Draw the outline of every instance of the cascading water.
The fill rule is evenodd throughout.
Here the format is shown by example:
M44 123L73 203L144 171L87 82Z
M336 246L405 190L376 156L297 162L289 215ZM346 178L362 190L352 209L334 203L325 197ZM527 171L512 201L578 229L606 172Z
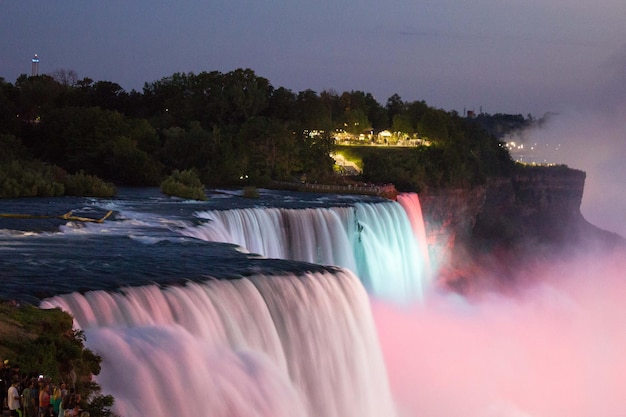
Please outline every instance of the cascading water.
M181 232L185 235L208 241L232 243L266 257L310 262L320 264L341 266L354 272L374 296L395 300L408 300L421 299L430 281L430 269L425 241L424 227L417 195L400 196L401 205L395 202L386 202L374 204L357 203L352 207L336 207L312 209L256 208L202 211L195 214L206 221L203 225L190 227Z
M260 276L230 280L217 280L163 288L152 286L129 288L120 293L96 291L55 296L43 301L42 308L60 307L74 315L76 326L84 330L90 347L103 357L102 372L98 379L104 390L116 398L115 411L126 417L153 416L269 416L387 417L395 414L367 295L357 278L350 271L339 271L280 276Z
M397 306L377 297L377 280L364 280L373 296L369 302L358 279L345 269L251 256L219 242L233 238L220 220L209 220L197 228L189 226L194 213L212 219L219 213L243 221L243 212L224 208L249 207L256 202L221 193L203 203L167 199L152 190L130 190L114 200L68 198L3 201L2 212L61 213L76 209L86 217L102 217L102 211L115 210L115 216L104 224L81 225L58 221L0 221L0 297L37 303L42 295L61 294L43 301L43 307L59 306L73 314L86 333L88 345L105 359L98 380L116 399L115 409L123 416L384 416L559 417L622 416L624 408L626 329L623 310L626 300L624 248L609 254L587 253L550 266L551 262L518 272L514 280L546 283L509 298L489 294L473 303L451 294L429 294L422 303ZM240 228L250 243L236 243L254 252L265 253L252 244L263 240L273 251L267 256L295 258L298 251L307 261L349 265L365 277L378 267L362 261L364 256L383 263L388 255L396 261L388 270L398 275L406 268L390 248L406 245L399 236L412 229L420 249L424 251L418 200L411 195L398 197L399 204L352 199L347 196L315 197L312 203L302 195L265 192L263 203L291 209L249 209L249 222L259 222L263 211L270 219L253 233L247 223ZM183 236L210 232L226 235L209 242ZM409 221L391 213L402 205ZM413 263L422 276L426 263ZM396 282L389 271L387 285Z
M267 193L267 208L249 207L255 202L222 195L203 203L167 199L148 190L129 190L128 195L112 200L55 200L53 211L66 212L77 207L85 213L114 210L116 215L103 224L49 223L42 233L13 232L13 224L0 227L0 251L12 254L1 261L11 283L0 290L5 297L47 297L41 304L42 308L59 307L73 315L77 326L85 331L88 346L103 358L101 375L96 376L105 393L116 397L115 411L124 416L213 416L392 417L397 415L366 290L376 298L407 301L421 299L430 277L426 251L421 246L419 199L411 197L397 202L341 196L318 196L311 202L299 195ZM49 202L30 199L7 211L31 212L50 211ZM190 226L198 217L204 222Z
M415 238L420 249L421 255L424 260L424 273L426 277L431 277L431 270L432 266L431 261L426 233L426 228L420 201L419 196L414 193L402 193L397 196L397 201L403 208L407 216L412 227Z

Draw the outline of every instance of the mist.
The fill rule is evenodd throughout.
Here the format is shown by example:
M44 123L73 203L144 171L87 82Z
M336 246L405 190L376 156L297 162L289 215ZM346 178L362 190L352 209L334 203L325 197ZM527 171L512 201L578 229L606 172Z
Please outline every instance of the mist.
M519 273L536 283L514 296L483 295L481 299L470 301L451 294L435 294L422 306L400 307L373 300L374 315L394 397L398 405L400 417L452 417L456 416L477 417L578 417L623 415L626 405L623 389L626 385L626 315L623 310L626 300L626 254L622 252L602 255L591 254Z
M565 164L572 168L583 170L587 174L581 210L584 217L593 224L603 229L614 232L626 237L626 168L626 46L599 64L593 78L580 81L585 87L577 98L562 105L557 114L539 127L534 127L524 132L522 136L525 142L538 145L536 149L535 161Z

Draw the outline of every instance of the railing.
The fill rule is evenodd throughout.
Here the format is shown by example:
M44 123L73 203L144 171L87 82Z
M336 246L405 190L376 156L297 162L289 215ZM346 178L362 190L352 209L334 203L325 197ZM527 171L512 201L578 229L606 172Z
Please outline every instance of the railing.
M303 192L318 192L327 193L350 194L374 195L396 200L395 199L398 193L394 185L392 184L380 185L332 185L324 184L302 183L281 183L277 182L276 185L291 188Z

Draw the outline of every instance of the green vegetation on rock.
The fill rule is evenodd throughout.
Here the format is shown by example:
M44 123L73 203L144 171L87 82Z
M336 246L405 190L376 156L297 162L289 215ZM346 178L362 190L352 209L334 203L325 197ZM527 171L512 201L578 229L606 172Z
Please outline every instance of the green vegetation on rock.
M245 198L258 199L260 196L259 192L257 188L253 186L248 186L243 188L242 196Z
M92 377L99 374L101 358L85 346L85 338L83 332L73 329L73 317L58 309L40 309L28 304L20 305L10 302L0 302L0 359L9 361L9 366L19 366L20 375L33 376L44 375L56 383L63 381L70 387L74 387L81 396L81 408L89 412L91 417L106 417L114 415L110 409L114 401L111 395L102 395L99 385L93 381Z
M203 201L208 199L207 198L204 187L197 174L194 170L174 170L170 176L161 183L161 192L167 195L172 196L189 199L199 200Z

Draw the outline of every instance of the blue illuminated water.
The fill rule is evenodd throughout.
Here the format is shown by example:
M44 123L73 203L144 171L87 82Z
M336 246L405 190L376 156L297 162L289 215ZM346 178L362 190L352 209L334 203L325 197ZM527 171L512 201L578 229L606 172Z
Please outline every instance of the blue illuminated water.
M424 260L414 255L418 250L407 218L400 204L368 196L313 194L261 190L261 199L244 199L238 191L220 191L211 193L207 202L198 202L166 197L156 189L121 189L117 197L110 199L82 198L40 198L0 200L0 212L39 215L61 215L70 211L77 217L100 218L110 211L114 212L103 224L49 219L16 219L0 218L0 276L5 284L0 289L0 298L32 301L56 294L99 289L112 290L122 287L157 283L161 285L204 280L208 278L229 279L261 272L271 274L286 272L332 270L333 265L343 267L355 272L371 292L390 297L419 296L427 279L422 272ZM226 222L226 217L240 226L236 234ZM246 217L254 223L241 224ZM209 233L221 229L221 234Z
M33 198L0 201L0 213L60 216L71 211L76 216L97 219L113 212L102 224L58 219L0 219L0 297L37 303L44 308L59 307L73 315L75 325L86 333L87 345L102 357L102 373L96 377L104 392L117 398L114 411L126 417L168 417L174 415L223 417L240 416L279 417L394 417L396 413L371 312L369 296L404 300L421 297L430 277L416 220L422 215L409 200L401 204L373 197L305 194L261 190L260 199L244 199L239 192L225 190L211 193L207 202L188 201L162 196L157 189L124 189L113 199L77 198Z

